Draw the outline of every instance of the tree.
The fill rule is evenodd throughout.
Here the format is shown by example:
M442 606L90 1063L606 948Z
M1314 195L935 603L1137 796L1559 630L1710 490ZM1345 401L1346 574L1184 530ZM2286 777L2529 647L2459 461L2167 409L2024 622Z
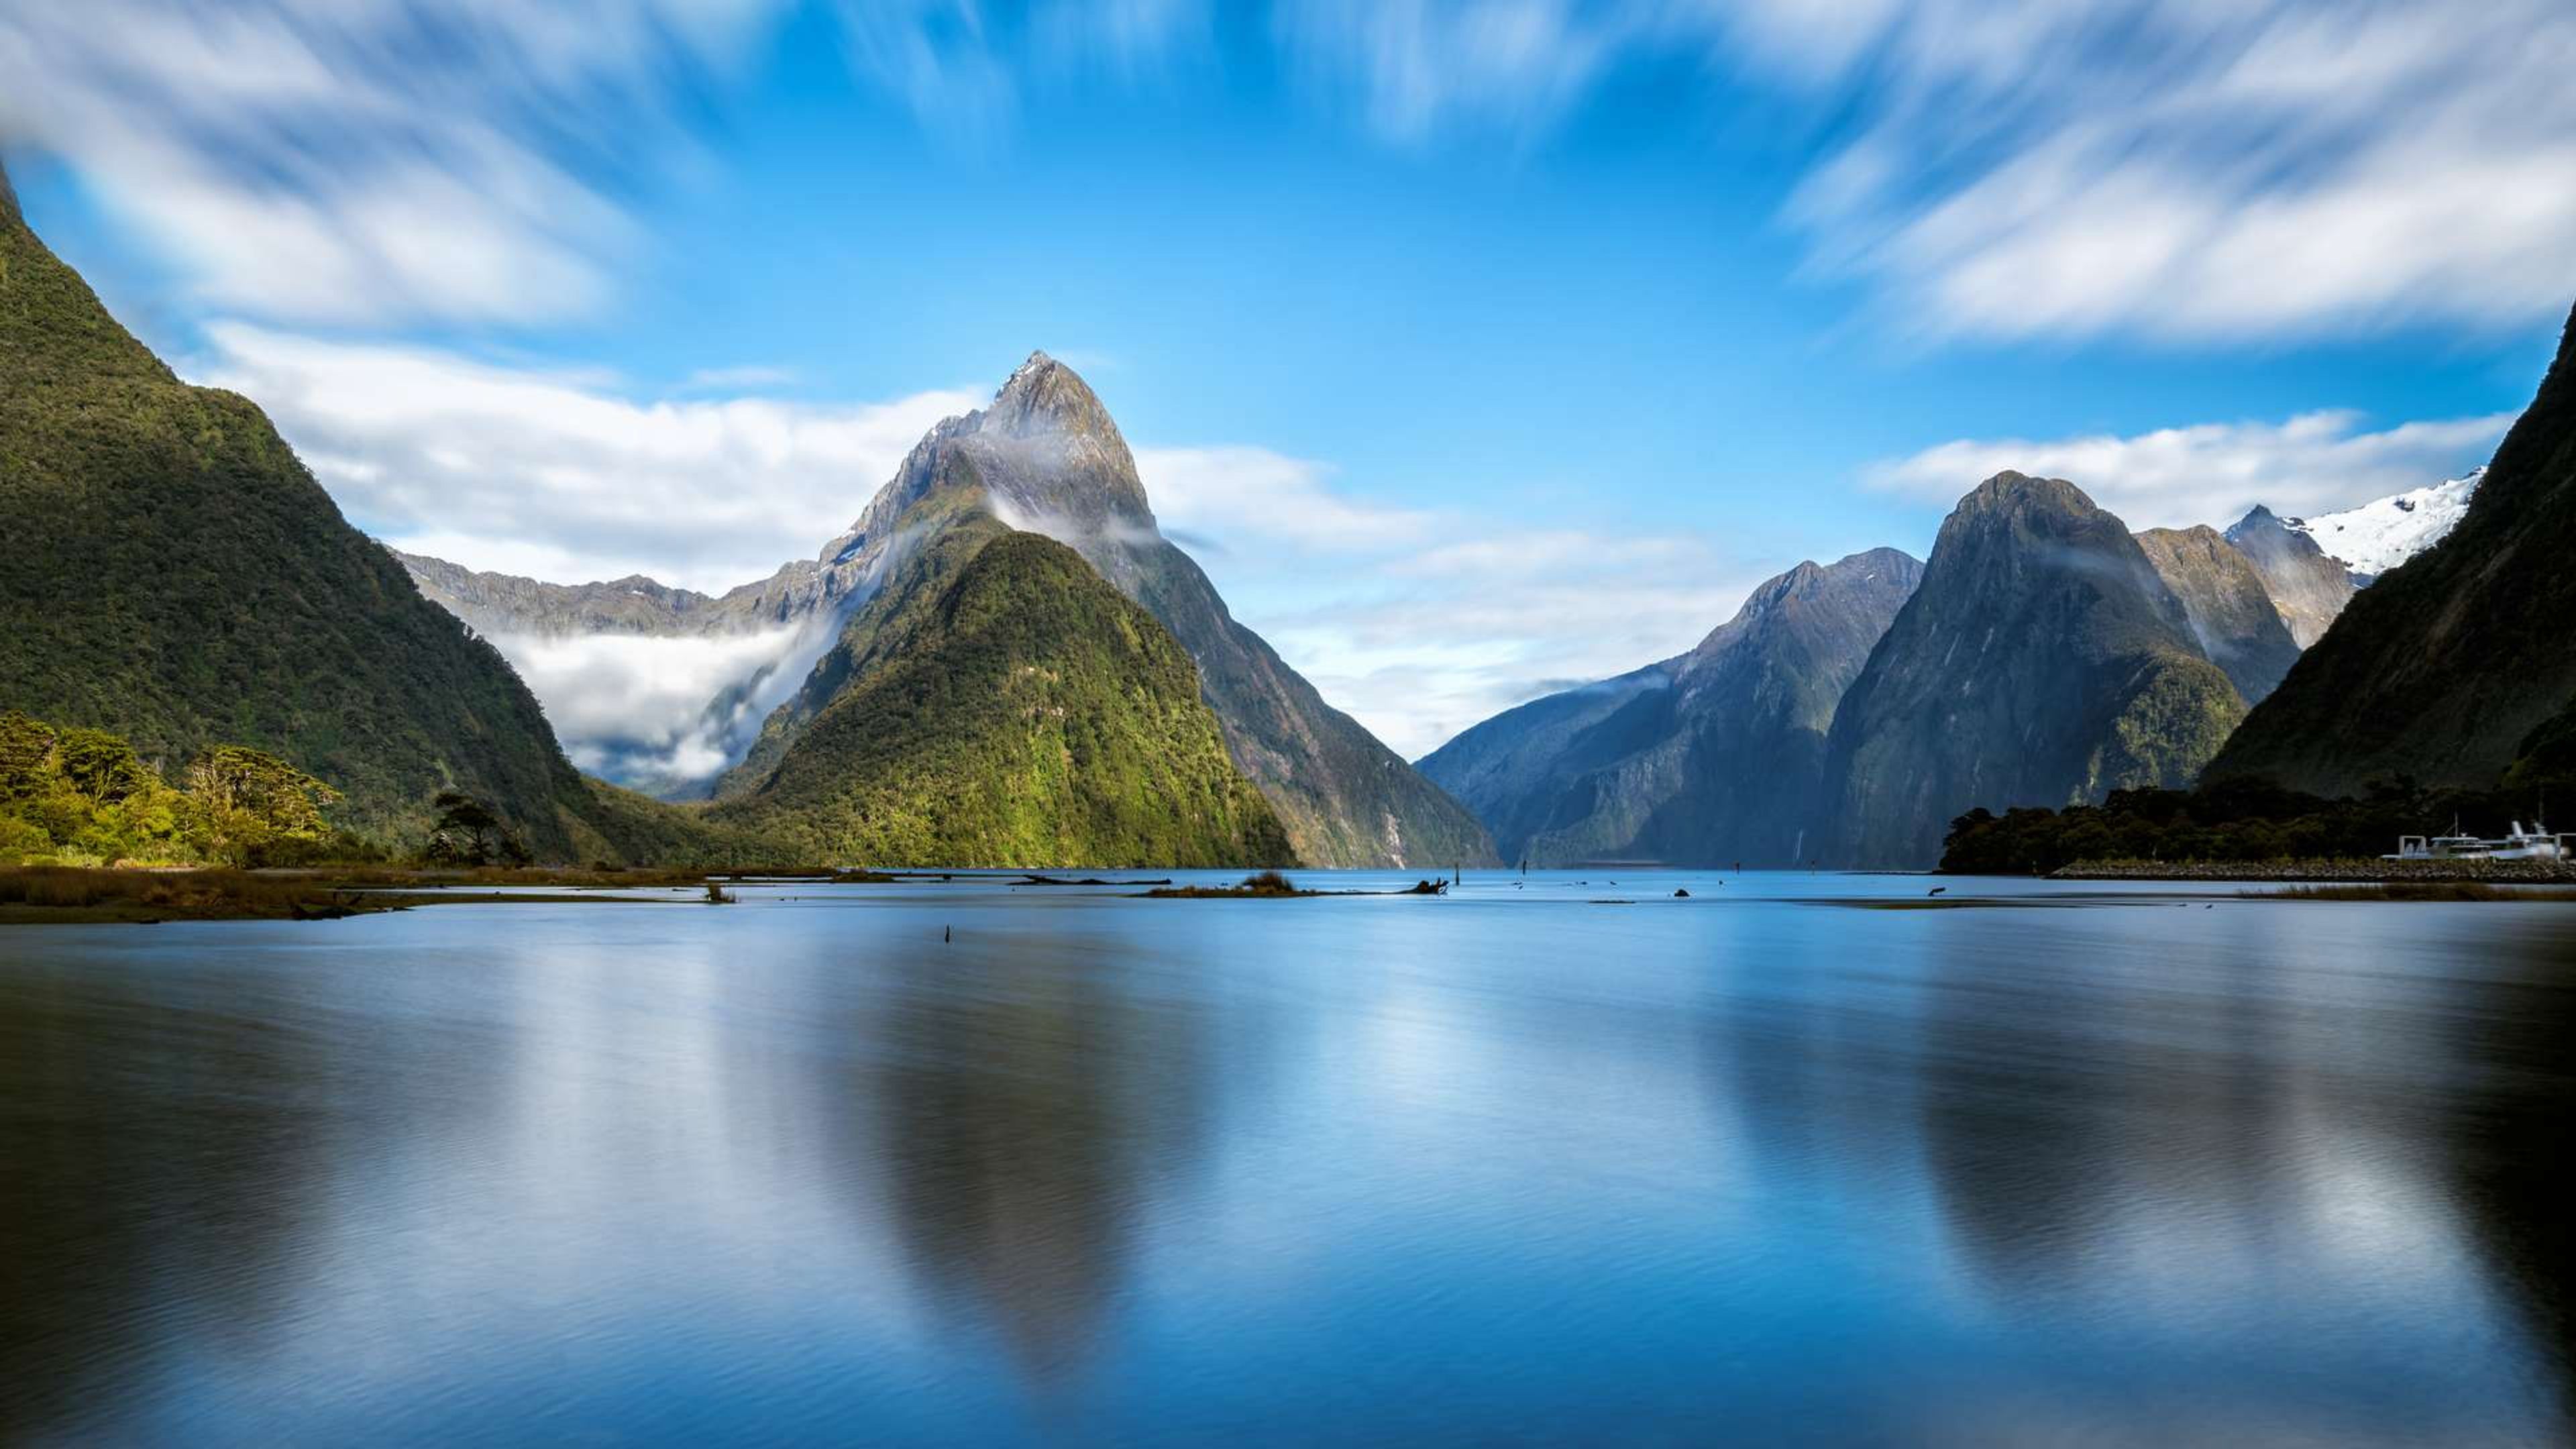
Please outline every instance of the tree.
M495 864L524 865L531 859L530 853L492 810L476 799L458 792L441 792L433 803L439 814L423 854L432 861L475 866Z
M189 766L187 789L209 810L244 813L277 835L308 839L318 838L329 830L322 808L343 798L339 790L274 756L242 746L219 745L206 750Z
M59 733L55 747L61 773L81 795L97 805L112 805L156 782L151 770L141 762L129 741L103 730L72 727Z
M207 852L234 860L247 860L278 841L317 841L330 831L322 808L343 798L335 788L274 756L242 746L218 745L203 751L187 770L187 793Z

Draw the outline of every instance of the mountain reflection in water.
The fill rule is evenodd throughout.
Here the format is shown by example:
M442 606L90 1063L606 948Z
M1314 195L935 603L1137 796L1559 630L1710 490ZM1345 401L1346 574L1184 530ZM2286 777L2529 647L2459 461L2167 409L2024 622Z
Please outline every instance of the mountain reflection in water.
M2084 910L1861 912L1756 896L1871 891L1866 879L1659 877L1630 909L1587 906L1600 884L1542 876L1430 900L1156 903L974 883L748 890L742 907L458 906L343 922L19 929L0 935L0 1441L42 1443L511 1442L1564 1440L2554 1442L2571 1428L2567 1180L2576 913L2551 905L2126 905Z

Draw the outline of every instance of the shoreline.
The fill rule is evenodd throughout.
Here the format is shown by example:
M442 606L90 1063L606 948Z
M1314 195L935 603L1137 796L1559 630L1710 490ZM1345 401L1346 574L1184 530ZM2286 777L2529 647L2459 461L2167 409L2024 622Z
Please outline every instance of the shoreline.
M2334 884L2375 884L2425 882L2476 882L2490 884L2576 884L2576 862L2464 860L2314 860L2283 862L2216 862L2179 864L2155 862L2078 862L2036 878L2072 881L2250 882Z

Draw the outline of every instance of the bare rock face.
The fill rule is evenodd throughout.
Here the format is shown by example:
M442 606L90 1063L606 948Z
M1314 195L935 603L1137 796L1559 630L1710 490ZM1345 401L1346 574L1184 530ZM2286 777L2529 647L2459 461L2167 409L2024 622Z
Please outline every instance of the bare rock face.
M1824 790L1838 834L1825 859L1865 867L1928 867L1938 859L1949 822L1969 809L2097 801L2116 787L2188 785L2244 713L2237 688L2201 650L2187 611L2125 526L2070 483L2006 472L1971 491L1944 523L1918 589L1897 616L1838 707L1829 737Z
M2249 705L2268 695L2297 659L2300 649L2250 559L2214 529L2203 525L2184 530L2156 529L2137 534L2138 542L2159 575L2182 604L2195 637L2207 657L2225 671Z
M2332 630L2313 646L2210 766L2210 778L2264 777L2288 787L2330 796L2359 793L2373 780L2406 775L2427 786L2491 787L2525 752L2526 743L2576 701L2576 647L2571 647L2569 621L2576 613L2576 387L2576 318L2531 405L2504 439L2458 523L2439 543L2385 573L2351 599Z
M1492 831L1506 859L1544 866L1603 860L1647 860L1684 866L1732 863L1769 867L1803 863L1817 829L1826 738L1837 703L1921 577L1922 564L1895 549L1878 549L1822 566L1809 561L1757 588L1736 616L1687 653L1622 676L1532 701L1470 729L1421 762L1422 771L1469 806Z
M2266 508L2258 505L2224 533L2225 540L2243 553L2255 569L2299 649L2311 648L2326 632L2356 592L2351 574L2339 561L2327 556L2309 534L2291 528Z

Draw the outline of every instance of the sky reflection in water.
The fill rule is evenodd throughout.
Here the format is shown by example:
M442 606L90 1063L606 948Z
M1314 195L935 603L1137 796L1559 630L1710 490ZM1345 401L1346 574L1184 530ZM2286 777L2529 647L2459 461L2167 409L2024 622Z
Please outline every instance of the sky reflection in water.
M2576 911L2548 905L2137 904L2088 909L1876 912L1747 896L1917 891L1905 880L1662 876L1478 881L1450 900L1150 903L975 884L753 891L745 904L452 907L337 923L14 929L0 939L0 1435L38 1442L599 1442L1555 1440L2552 1442L2568 1432L2567 1050L2576 1017Z

